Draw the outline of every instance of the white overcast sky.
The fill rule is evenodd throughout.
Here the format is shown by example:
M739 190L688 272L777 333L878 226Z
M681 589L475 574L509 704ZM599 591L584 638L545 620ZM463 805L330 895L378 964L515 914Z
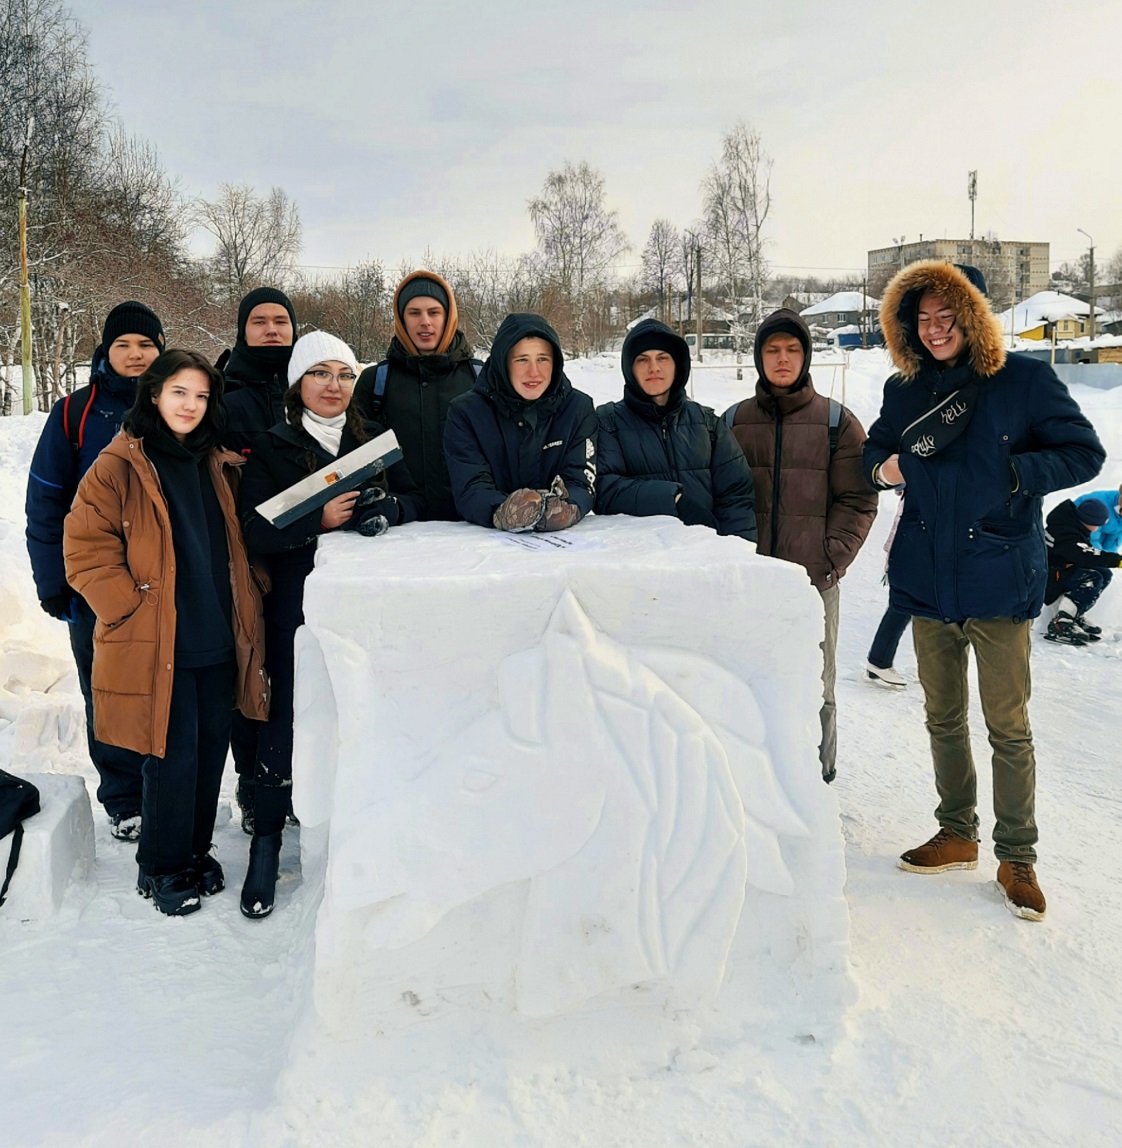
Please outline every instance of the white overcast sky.
M71 10L89 30L92 61L127 130L150 140L189 194L212 197L221 181L283 187L301 208L305 265L335 267L377 257L392 267L425 251L454 253L490 247L513 254L534 246L525 203L564 159L586 160L605 175L608 199L638 251L658 216L686 227L699 216L701 178L719 150L721 134L742 117L757 129L774 162L767 256L776 270L838 274L864 267L866 251L898 238L968 235L967 171L978 170L977 234L1051 242L1053 264L1080 255L1089 231L1104 262L1122 246L1122 0L1089 0L1067 7L1030 0L930 0L926 3L800 0L672 3L661 0L475 0L471 3L328 0L70 0Z

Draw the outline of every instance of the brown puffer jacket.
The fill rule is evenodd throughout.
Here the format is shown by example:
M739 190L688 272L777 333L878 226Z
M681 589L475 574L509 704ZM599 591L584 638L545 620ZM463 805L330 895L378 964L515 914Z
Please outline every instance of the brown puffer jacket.
M68 582L86 599L96 615L92 685L95 733L99 740L144 754L165 757L175 658L175 557L168 509L154 468L144 453L142 441L122 431L112 440L83 477L64 525L64 555ZM264 667L264 640L261 597L248 564L238 522L233 484L243 460L231 451L214 450L209 457L211 476L225 520L230 559L233 626L238 669L235 693L235 704L247 717L263 721L268 715L269 689Z
M810 377L811 341L805 322L793 311L780 310L764 320L757 335L755 357L759 377L755 395L737 406L731 429L752 468L756 497L758 552L802 565L819 591L835 585L856 556L875 519L879 496L864 480L861 455L866 434L857 419L844 407L838 428L838 446L831 459L829 435L829 399L816 393ZM772 388L765 380L760 350L769 335L782 331L798 334L805 356L802 374L791 388Z

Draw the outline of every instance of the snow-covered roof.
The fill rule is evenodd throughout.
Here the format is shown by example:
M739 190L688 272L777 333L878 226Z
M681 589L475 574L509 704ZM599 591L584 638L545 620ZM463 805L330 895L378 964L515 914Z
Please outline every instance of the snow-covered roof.
M1031 330L1045 323L1052 323L1068 317L1084 317L1090 315L1090 305L1075 297L1054 291L1042 291L1033 295L1012 309L1007 309L998 316L1006 333L1010 332L1010 323L1015 334L1027 330ZM1096 307L1096 315L1105 314L1102 308Z
M878 309L881 301L863 294L859 291L840 291L819 302L808 307L801 313L804 317L835 312L856 312L862 310L862 298L864 298L864 310L869 311Z

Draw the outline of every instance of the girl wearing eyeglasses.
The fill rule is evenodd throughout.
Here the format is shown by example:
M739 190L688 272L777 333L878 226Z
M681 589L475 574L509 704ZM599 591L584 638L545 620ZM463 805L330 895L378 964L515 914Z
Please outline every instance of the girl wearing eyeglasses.
M382 432L377 424L364 422L351 402L358 371L355 355L346 343L327 332L313 331L300 338L293 348L288 370L289 388L285 397L286 418L255 439L238 500L249 556L267 560L272 586L265 599L266 663L273 693L269 718L259 734L249 869L241 897L241 911L249 919L265 918L273 909L282 837L291 791L293 730L294 635L303 620L303 584L313 567L318 538L342 528L375 538L393 526L417 519L420 494L403 462L397 463L363 489L342 494L280 530L256 512L256 507Z

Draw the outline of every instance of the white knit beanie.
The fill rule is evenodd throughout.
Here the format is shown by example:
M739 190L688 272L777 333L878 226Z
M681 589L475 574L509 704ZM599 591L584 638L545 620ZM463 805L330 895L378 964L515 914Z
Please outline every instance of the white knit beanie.
M288 382L294 385L306 372L317 364L329 361L337 361L345 363L357 374L358 364L352 349L340 339L326 332L317 330L303 335L293 346L288 368Z

